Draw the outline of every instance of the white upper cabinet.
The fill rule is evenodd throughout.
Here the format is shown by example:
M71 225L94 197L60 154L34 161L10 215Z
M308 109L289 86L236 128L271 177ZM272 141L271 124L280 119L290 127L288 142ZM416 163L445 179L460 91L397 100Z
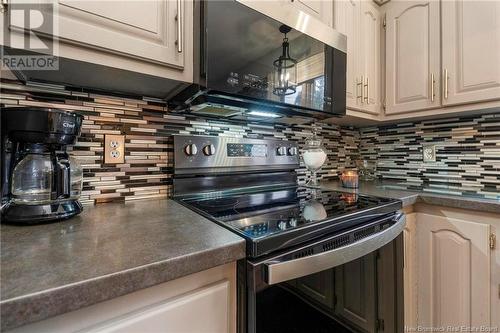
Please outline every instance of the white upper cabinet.
M59 42L57 56L147 74L192 82L193 0L149 0L145 1L131 0L88 1L78 0L59 0L54 2L53 19L57 28L52 31L44 31L45 27L30 27L30 31L44 35L56 36ZM12 47L23 48L23 32L19 32L24 26L22 16L16 15L9 11L9 40ZM40 10L49 17L53 14L44 7Z
M182 30L178 29L177 25L182 23L184 1L87 1L59 0L57 8L59 29L58 36L62 39L76 43L95 47L131 57L140 58L159 63L180 67L184 67L184 59L182 49ZM179 15L179 19L175 19Z
M448 90L443 95L443 105L449 105L500 99L500 1L472 1L454 0L454 1L441 1L442 11L442 61L444 88ZM444 77L447 71L448 78Z
M313 16L317 18L326 24L332 27L333 21L333 11L332 13L333 0L286 0L292 2L299 9L308 14Z
M433 0L425 1L397 1L390 3L386 13L386 115L439 107L440 105L439 81L440 69L440 34L439 1Z
M380 58L380 47L381 21L378 7L372 0L365 0L361 2L361 14L360 18L361 36L360 42L361 46L360 51L360 67L364 82L363 81L362 103L361 107L363 111L377 115L380 113L381 103L380 86L381 82L380 69L381 65Z
M336 0L334 3L334 28L341 33L347 36L347 63L346 86L346 107L352 109L359 109L358 103L361 103L360 97L361 91L361 83L357 84L361 79L361 70L359 61L360 53L360 29L359 25L361 4L360 0L352 0L342 1Z
M380 113L381 104L380 83L381 78L380 73L381 71L380 52L381 18L378 6L370 0L338 0L334 2L334 28L347 36L347 65L346 88L346 106L349 110L353 110L376 115Z

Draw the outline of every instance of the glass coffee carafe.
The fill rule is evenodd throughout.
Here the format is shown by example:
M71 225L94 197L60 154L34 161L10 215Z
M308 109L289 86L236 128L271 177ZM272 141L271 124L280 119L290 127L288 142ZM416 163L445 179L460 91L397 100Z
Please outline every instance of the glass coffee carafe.
M68 156L65 152L59 153L48 150L45 145L33 144L26 148L25 155L17 164L13 169L11 190L13 203L18 204L32 205L39 204L48 204L58 200L62 200L71 199L75 200L79 198L82 190L83 171L78 162L73 158Z

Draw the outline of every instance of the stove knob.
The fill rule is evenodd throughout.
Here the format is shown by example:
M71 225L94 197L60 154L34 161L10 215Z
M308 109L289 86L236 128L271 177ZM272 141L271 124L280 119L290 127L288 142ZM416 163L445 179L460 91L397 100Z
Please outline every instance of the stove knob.
M285 230L287 227L287 223L284 221L279 221L277 227L281 230Z
M197 154L198 150L197 146L194 144L189 144L185 146L184 149L185 154L189 156L193 156Z
M288 154L292 156L293 156L297 155L298 151L297 147L290 147L288 150Z
M287 154L287 148L282 146L280 147L278 147L277 150L277 155L279 156L283 156Z
M214 155L215 153L215 146L213 144L209 144L209 145L204 146L203 151L204 155L209 156Z

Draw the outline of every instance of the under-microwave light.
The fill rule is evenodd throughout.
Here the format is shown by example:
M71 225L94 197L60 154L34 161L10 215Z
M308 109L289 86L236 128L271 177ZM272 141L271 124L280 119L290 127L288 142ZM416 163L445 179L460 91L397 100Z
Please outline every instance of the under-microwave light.
M277 118L281 117L280 115L275 113L264 111L260 111L252 110L254 111L249 111L247 114L255 116L271 118Z

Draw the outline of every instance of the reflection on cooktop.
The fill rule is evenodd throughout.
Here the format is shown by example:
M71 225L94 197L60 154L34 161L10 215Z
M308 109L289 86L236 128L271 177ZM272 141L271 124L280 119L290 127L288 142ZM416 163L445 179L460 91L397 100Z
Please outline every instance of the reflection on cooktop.
M298 187L280 190L241 194L219 197L210 197L182 200L187 204L211 218L238 230L248 237L257 238L286 231L317 222L331 219L354 212L377 206L391 201L391 199L372 197L349 193Z

